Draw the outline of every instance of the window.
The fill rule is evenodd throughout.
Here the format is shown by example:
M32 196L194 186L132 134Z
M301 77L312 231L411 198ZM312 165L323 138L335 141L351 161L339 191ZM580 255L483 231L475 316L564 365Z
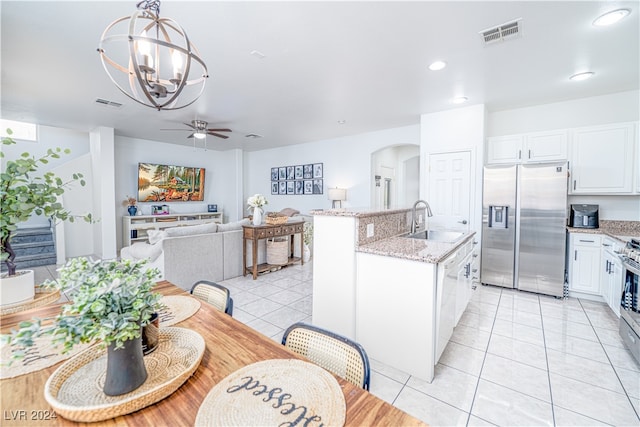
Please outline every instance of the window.
M9 136L6 131L9 127L13 133L10 136L14 139L18 140L31 141L37 141L37 125L30 123L14 121L10 120L0 119L0 136L4 137Z

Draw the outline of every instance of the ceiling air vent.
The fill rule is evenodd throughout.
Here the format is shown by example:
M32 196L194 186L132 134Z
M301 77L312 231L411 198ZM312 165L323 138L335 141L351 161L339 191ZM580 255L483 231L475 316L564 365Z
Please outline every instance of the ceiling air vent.
M98 97L95 101L98 105L102 105L112 107L119 108L123 105L122 104L117 102L111 101L105 99L99 98Z
M487 45L517 37L521 34L521 18L520 18L513 21L494 27L481 31L480 34L482 36L484 44Z

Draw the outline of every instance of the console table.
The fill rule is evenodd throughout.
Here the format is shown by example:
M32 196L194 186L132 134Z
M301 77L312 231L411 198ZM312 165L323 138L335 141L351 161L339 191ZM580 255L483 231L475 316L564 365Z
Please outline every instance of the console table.
M304 221L294 222L276 225L263 224L258 226L248 225L243 226L243 276L250 272L254 281L257 277L258 273L264 272L276 267L281 267L281 265L276 266L266 263L257 265L257 249L259 240L282 236L291 236L288 263L283 265L290 265L299 262L304 265L302 257L293 257L293 252L294 238L295 234L300 234L300 252L302 255L304 243L303 241ZM252 265L247 268L247 241L252 241Z

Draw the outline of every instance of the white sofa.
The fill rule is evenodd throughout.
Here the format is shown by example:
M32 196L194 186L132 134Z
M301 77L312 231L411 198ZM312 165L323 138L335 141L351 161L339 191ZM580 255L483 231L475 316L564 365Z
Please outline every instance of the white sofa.
M242 260L243 256L242 245L242 224L248 224L249 220L245 219L240 221L226 224L219 224L211 223L192 226L174 227L161 231L149 230L149 243L138 242L121 250L121 258L134 260L145 259L149 260L148 268L157 268L161 274L160 280L166 280L188 291L197 280L222 281L242 275ZM260 250L259 262L264 262L264 252Z
M149 243L138 242L121 249L121 258L135 260L148 259L147 268L157 268L161 274L158 280L166 280L186 290L190 290L197 280L222 281L243 275L243 233L242 226L251 223L247 218L239 221L223 224L210 223L191 226L172 227L161 231L155 230L148 230ZM258 264L266 263L266 240L259 240L258 245ZM300 257L300 235L296 235L294 242L294 256ZM312 217L293 213L292 221L312 221ZM247 265L251 264L252 242L247 240Z

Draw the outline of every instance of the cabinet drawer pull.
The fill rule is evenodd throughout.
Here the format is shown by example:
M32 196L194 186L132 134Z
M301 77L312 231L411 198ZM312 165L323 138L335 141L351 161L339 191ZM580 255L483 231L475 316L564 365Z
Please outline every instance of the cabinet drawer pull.
M590 243L594 243L596 241L592 240L587 240L579 239L580 242Z
M528 150L528 158L531 159L531 150Z
M576 180L574 180L573 183L573 190L576 190Z

